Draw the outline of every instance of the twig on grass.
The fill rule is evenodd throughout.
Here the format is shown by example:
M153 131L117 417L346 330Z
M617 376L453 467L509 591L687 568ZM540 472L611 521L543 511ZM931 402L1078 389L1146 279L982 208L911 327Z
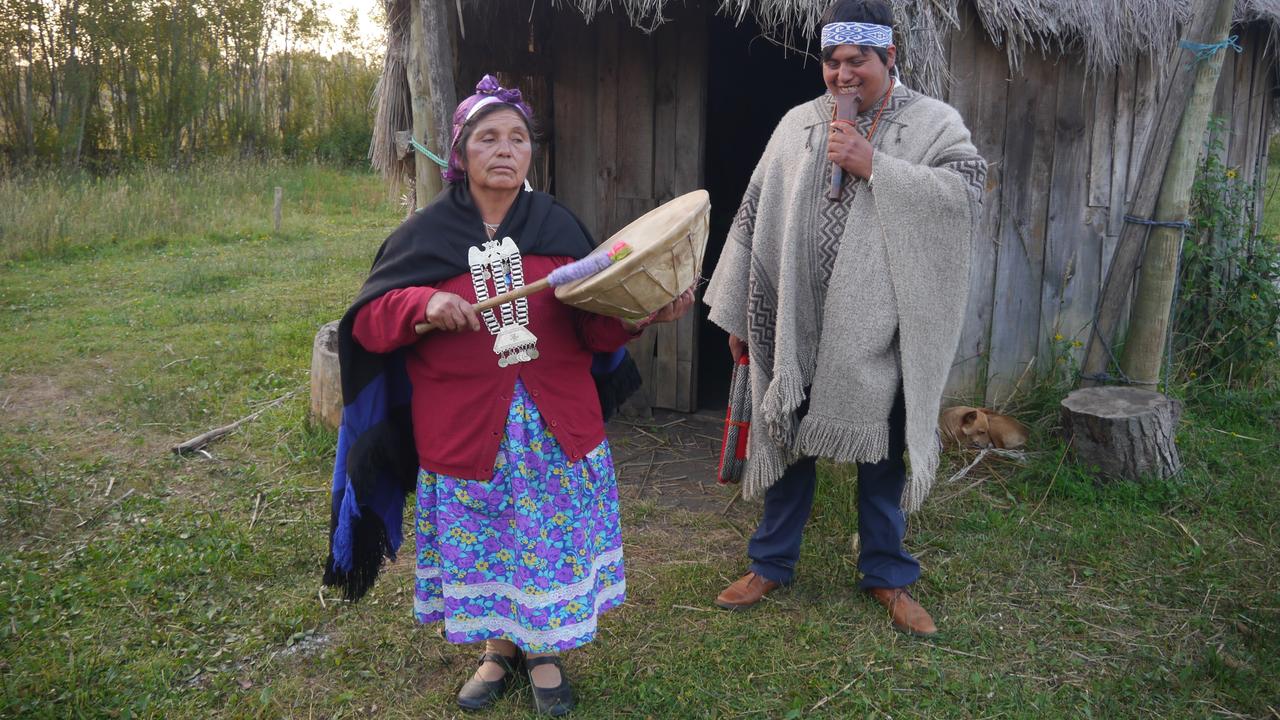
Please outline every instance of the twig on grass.
M234 431L241 425L256 419L267 410L300 393L304 388L300 387L270 401L254 412L247 416L227 425L209 431L171 447L171 451L176 454L181 455L191 452L203 451L204 446ZM210 457L206 451L206 457Z
M809 712L812 713L825 704L837 696L845 692L858 681L865 677L870 666L868 665L864 670L853 678L838 691L821 699L810 708Z
M722 517L725 517L735 502L741 494L741 486L739 485L735 490L734 494L726 504L720 513Z
M718 610L714 610L710 608L701 608L692 606L680 605L671 605L672 609L687 610L692 611L714 613L721 612Z
M1200 543L1198 541L1189 531L1183 523L1173 516L1167 516L1173 523L1177 525L1188 538L1193 542L1196 547L1200 547Z
M253 509L249 529L253 529L257 519L262 501L264 496L263 493L259 492L255 496L254 508Z
M1023 520L1029 520L1036 514L1047 498L1053 487L1058 474L1074 440L1074 433L1068 440L1046 490L1039 502L1029 515Z
M107 505L101 508L92 515L75 526L78 529L95 520L108 510L120 504L134 493L134 489L132 488L121 496Z
M957 481L962 478L974 467L986 457L990 450L984 447L977 455L972 462L971 462L961 470L952 476L947 482L949 484Z
M1236 438L1260 442L1263 440L1256 438L1239 434L1234 432L1221 430L1216 428L1209 427L1208 430Z
M991 658L977 654L971 653L950 648L940 645L934 644L931 645L932 649L938 650L944 652L983 660L991 662Z
M166 369L176 364L181 363L193 361L199 359L205 359L199 355L188 358L177 359L167 363L159 368L162 370Z

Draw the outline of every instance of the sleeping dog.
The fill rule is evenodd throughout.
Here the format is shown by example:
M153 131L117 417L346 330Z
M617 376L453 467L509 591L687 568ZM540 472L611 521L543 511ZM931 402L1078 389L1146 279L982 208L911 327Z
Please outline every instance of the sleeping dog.
M1028 436L1027 428L1012 417L1000 414L988 409L965 406L958 406L944 409L940 416L940 426L944 441L967 447L1013 449L1021 447L1026 443Z

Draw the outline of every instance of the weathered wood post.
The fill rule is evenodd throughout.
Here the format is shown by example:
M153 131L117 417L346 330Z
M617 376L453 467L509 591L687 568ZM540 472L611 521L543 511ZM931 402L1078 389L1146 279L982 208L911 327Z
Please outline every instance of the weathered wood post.
M310 412L312 420L328 427L336 430L341 422L343 410L343 405L337 349L337 335L338 321L332 321L321 327L314 340L310 378Z
M1181 464L1174 438L1181 411L1181 403L1157 392L1137 388L1112 386L1079 389L1069 394L1061 403L1062 428L1071 443L1079 463L1098 467L1104 475L1115 478L1137 480L1145 476L1168 477L1181 471Z
M1098 302L1096 315L1082 368L1082 381L1085 386L1096 384L1110 366L1111 351L1140 259L1147 227L1133 223L1124 223ZM1192 87L1183 73L1171 72L1156 127L1151 133L1141 164L1141 171L1134 199L1127 209L1128 214L1140 218L1150 218L1154 210L1170 154ZM1211 34L1213 20L1219 0L1194 0L1192 20L1187 27L1186 37L1197 42L1210 43L1222 39Z
M279 233L282 225L282 210L283 188L277 185L274 189L273 222L274 232Z
M410 93L414 138L441 157L447 159L451 132L450 123L455 94L453 80L453 49L448 10L442 4L443 0L410 0L410 48L406 67ZM415 154L415 206L423 208L443 187L439 165L420 152Z
M1166 346L1171 306L1176 283L1183 233L1178 227L1158 226L1152 228L1149 235L1121 362L1121 369L1133 385L1153 387L1158 383ZM1198 62L1192 94L1184 110L1170 159L1164 173L1159 199L1155 208L1154 219L1163 222L1182 222L1188 218L1191 192L1225 52L1220 51ZM1217 0L1217 12L1207 34L1214 41L1222 40L1228 33L1236 0Z
M441 154L434 141L437 136L433 115L430 111L430 99L431 91L427 69L430 60L426 54L422 6L432 0L410 0L410 41L406 69L411 101L412 135L414 139ZM415 154L415 208L423 208L443 188L438 166L421 152Z

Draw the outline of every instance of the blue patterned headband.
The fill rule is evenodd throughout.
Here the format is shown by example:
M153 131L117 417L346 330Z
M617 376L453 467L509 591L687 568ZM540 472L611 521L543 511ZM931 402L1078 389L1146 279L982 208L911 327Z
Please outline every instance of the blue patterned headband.
M875 24L852 22L838 22L825 25L822 30L821 37L821 49L842 45L856 45L886 48L892 45L892 28L888 26Z

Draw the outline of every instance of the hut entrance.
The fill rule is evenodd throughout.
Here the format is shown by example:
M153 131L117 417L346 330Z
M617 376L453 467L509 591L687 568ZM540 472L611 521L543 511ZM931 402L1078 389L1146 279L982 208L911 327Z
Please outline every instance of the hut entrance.
M708 20L708 66L705 155L705 186L711 194L712 216L704 273L709 276L721 253L727 233L756 164L776 124L789 109L824 92L818 60L787 50L763 38L760 26L752 19L745 19L736 26L732 20L716 15ZM704 318L699 329L698 404L701 408L723 408L727 399L730 360L725 333Z

